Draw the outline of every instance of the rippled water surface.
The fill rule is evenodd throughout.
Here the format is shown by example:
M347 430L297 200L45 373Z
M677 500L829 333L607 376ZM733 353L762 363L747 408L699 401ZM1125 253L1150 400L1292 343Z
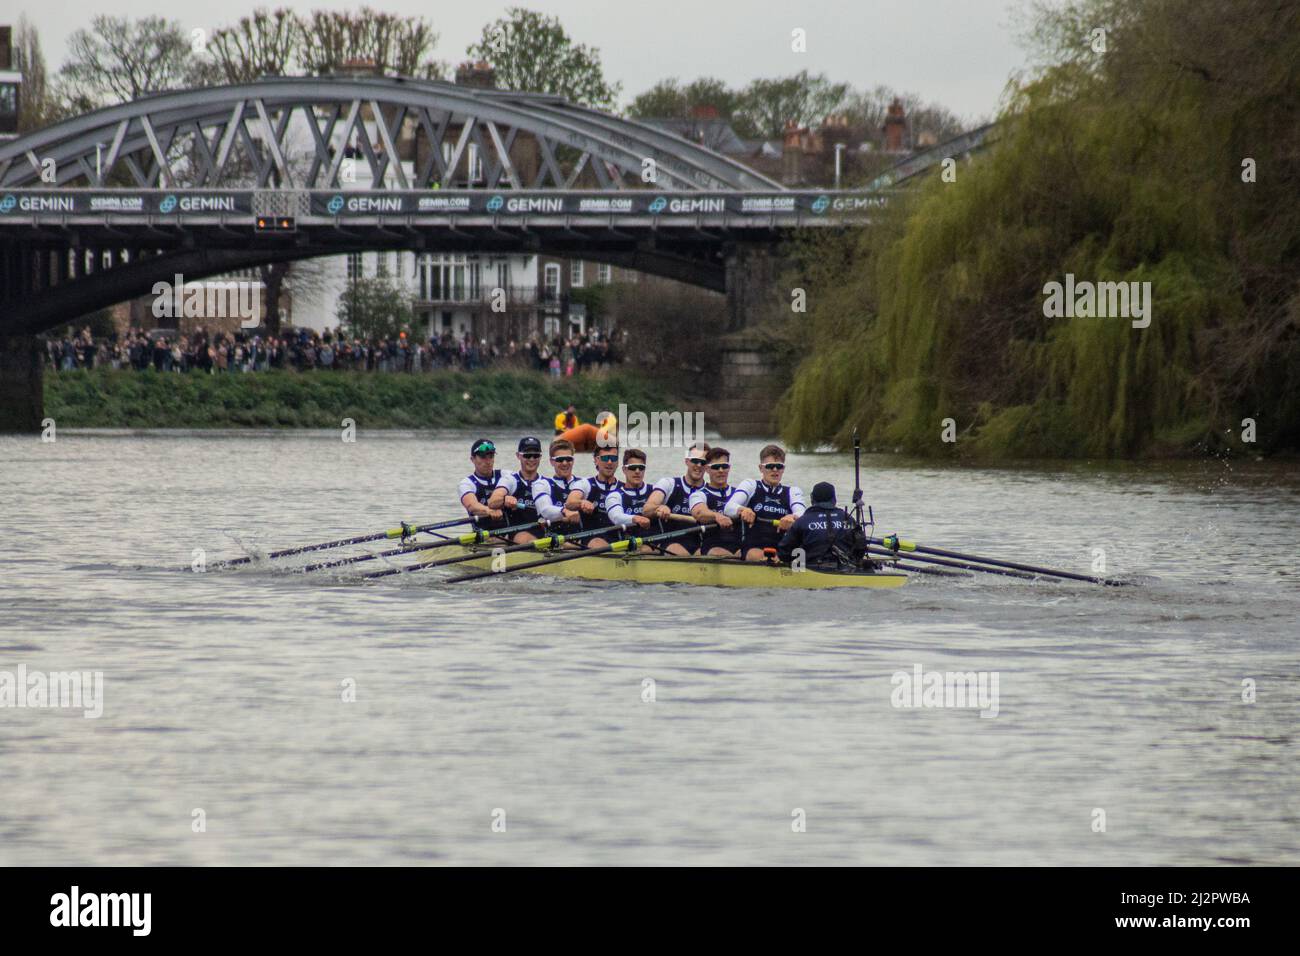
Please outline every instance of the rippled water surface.
M57 442L0 437L0 672L103 671L105 707L99 720L70 709L0 708L0 864L805 863L928 864L1187 864L1300 862L1300 652L1300 473L1294 465L1207 462L1141 466L1058 465L974 470L869 458L863 477L880 526L930 544L1087 571L1101 547L1110 572L1143 582L1125 589L980 578L919 578L895 592L734 591L503 578L452 587L430 573L364 584L259 565L237 571L190 573L194 548L212 559L450 516L472 435L362 434L354 445L327 434L60 434ZM992 720L973 709L891 707L892 674L923 670L997 672L1000 707ZM806 489L824 478L851 487L848 456L792 456L788 476ZM758 443L733 444L738 480L752 472ZM653 450L651 474L674 472L681 452ZM1256 701L1243 702L1244 680L1254 681Z

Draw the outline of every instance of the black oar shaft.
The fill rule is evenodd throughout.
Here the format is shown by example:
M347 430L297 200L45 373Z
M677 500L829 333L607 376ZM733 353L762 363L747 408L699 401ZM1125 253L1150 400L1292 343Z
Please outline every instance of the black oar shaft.
M458 583L490 577L498 577L506 574L573 560L595 556L616 551L631 551L646 543L678 537L693 533L699 534L703 529L697 526L644 537L635 537L603 546L547 558L537 561L505 568L501 570L488 570L462 575L447 579L447 583Z
M906 557L907 561L919 561L932 564L972 571L981 571L987 573L1023 579L1033 579L1038 576L1032 573L1006 569L983 566L965 562L913 553L908 553ZM892 556L898 561L899 554L889 549L872 546L868 548L869 554L879 556Z
M495 548L489 553L476 553L413 563L409 565L366 574L366 578L378 578L470 561L499 554L514 553L529 550L543 551L552 548L559 548L566 542L583 539L607 532L619 530L616 525L603 528L577 532L578 533L554 535L521 544Z
M266 559L272 559L351 545L456 526L470 522L473 518L467 517L435 523L416 526L403 524L400 528L338 540L278 550L268 554ZM213 567L226 567L246 564L256 560L251 555L239 558L229 559L214 563Z
M921 545L914 542L906 542L902 550L907 552L909 558L915 558L921 553L1026 572L1032 575L1047 576L1112 586L1126 586L1128 582L1112 578L1102 577L1052 569L1022 563L990 558ZM870 538L871 543L880 545L892 551L889 538L882 539Z
M919 574L926 575L956 577L967 577L971 575L927 566L907 563L884 549L878 549L868 548L868 555L884 559L877 563L888 564L897 569Z
M382 557L414 552L424 552L454 545L468 546L472 544L483 543L492 537L524 531L537 526L540 522L532 522L515 526L496 529L484 529L436 542L407 546L371 554L359 555L334 561L306 566L299 570L306 572L346 566ZM405 569L392 569L394 573Z
M435 545L429 544L414 544L379 552L357 555L331 561L306 565L297 570L301 573L311 572L345 566L379 558L426 550Z

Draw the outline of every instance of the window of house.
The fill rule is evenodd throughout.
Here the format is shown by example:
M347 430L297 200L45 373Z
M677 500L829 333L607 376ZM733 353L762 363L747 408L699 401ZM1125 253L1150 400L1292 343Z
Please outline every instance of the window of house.
M544 265L544 285L545 301L554 302L559 300L560 282L560 265L553 263Z
M362 253L350 253L347 258L347 278L350 283L364 278L364 267Z
M573 287L580 287L584 285L583 260L570 260L570 285Z
M597 282L600 284L608 284L612 282L612 265L602 263L597 265Z
M467 282L466 295L467 300L474 301L481 299L482 273L482 263L478 256L470 256L467 262L466 271L466 278Z

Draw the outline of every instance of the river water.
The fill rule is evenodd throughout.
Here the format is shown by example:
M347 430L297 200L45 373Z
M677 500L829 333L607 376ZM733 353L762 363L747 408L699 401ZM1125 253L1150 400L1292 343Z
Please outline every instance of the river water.
M935 545L1087 572L1103 548L1107 572L1141 582L1127 589L978 577L914 579L896 592L741 591L566 582L517 575L466 585L442 585L434 573L368 583L259 567L191 573L194 548L215 559L454 515L454 484L466 472L470 435L363 433L350 445L332 433L59 433L57 442L0 437L0 673L103 672L102 716L88 720L78 708L0 708L0 864L1133 864L1300 863L1300 652L1300 468L1269 463L1073 464L974 469L869 457L862 475L880 527ZM996 717L971 707L894 707L895 673L982 672L997 679ZM821 479L852 487L848 455L793 455L787 475L806 489ZM733 443L737 480L751 474L759 443ZM680 450L652 450L651 475L676 471Z

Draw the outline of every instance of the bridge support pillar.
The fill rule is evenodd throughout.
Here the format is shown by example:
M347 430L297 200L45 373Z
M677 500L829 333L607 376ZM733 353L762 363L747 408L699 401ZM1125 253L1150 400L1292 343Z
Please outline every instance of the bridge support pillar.
M775 438L777 431L774 422L776 404L786 385L781 372L768 349L761 345L734 336L722 345L720 374L721 384L714 426L724 438Z
M726 250L726 282L728 333L721 345L721 383L714 426L724 438L774 438L778 431L774 424L775 406L788 383L786 371L764 342L764 337L753 333L755 328L770 320L780 321L789 307L788 290L781 289L780 280L789 263L767 245L738 243Z
M726 285L728 332L736 332L754 325L772 310L778 295L777 283L783 262L764 245L737 243L726 250Z
M34 336L0 338L0 433L11 432L35 433L41 431L44 416L43 393L43 381L45 353L42 343Z

